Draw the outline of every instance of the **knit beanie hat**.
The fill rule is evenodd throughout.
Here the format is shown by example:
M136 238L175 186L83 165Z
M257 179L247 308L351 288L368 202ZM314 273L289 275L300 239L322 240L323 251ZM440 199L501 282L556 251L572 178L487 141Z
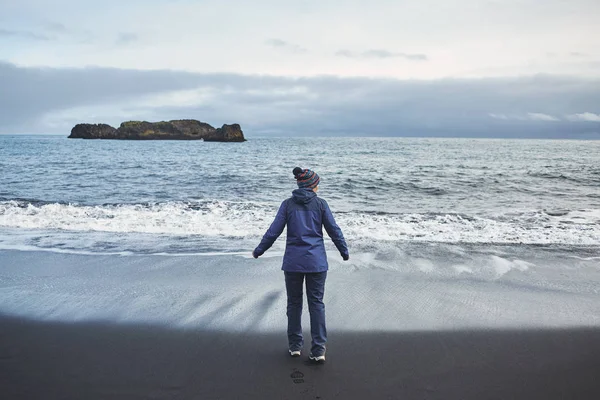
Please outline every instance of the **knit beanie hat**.
M297 181L298 188L303 188L312 189L319 185L320 179L317 173L309 169L301 169L300 167L296 167L293 171L294 176Z

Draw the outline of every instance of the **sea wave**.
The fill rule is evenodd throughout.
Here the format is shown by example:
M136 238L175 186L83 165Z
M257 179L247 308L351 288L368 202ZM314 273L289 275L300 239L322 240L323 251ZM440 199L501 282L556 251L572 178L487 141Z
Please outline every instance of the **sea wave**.
M236 202L212 200L189 202L170 202L150 204L114 204L94 206L9 200L0 202L0 228L53 231L98 232L121 234L136 233L174 236L241 239L259 238L269 226L278 208L272 204L253 202ZM594 245L600 244L600 210L527 210L497 215L475 215L444 213L416 213L354 212L334 213L348 240L368 245L380 241L420 241L450 243L465 243Z

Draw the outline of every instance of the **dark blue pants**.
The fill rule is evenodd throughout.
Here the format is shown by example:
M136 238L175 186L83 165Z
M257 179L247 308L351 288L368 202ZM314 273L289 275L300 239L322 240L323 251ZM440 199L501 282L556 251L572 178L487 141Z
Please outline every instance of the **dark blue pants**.
M285 278L287 294L288 340L290 350L300 350L304 344L301 323L301 319L303 304L303 283L306 279L306 288L308 304L310 316L312 344L311 349L311 353L316 356L324 354L327 337L325 318L325 307L323 302L324 290L327 273L328 272L313 273L285 272Z

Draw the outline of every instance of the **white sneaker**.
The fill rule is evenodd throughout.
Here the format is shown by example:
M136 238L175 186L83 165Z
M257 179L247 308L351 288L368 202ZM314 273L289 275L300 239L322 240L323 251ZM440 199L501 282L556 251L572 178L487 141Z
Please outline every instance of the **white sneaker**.
M291 357L297 357L301 356L301 351L299 350L289 350L289 353Z
M310 355L309 356L309 360L313 362L320 363L322 363L321 364L325 362L325 356L324 354L320 356L313 356L312 354Z

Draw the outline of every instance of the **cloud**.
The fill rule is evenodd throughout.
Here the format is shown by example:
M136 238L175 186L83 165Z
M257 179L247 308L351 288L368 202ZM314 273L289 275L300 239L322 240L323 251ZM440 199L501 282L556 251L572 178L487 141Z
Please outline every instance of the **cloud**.
M355 53L350 51L350 50L343 49L336 52L335 55L341 57L355 58L359 57L359 55Z
M506 121L510 120L517 121L537 121L556 122L561 120L554 116L542 113L536 113L528 112L523 114L510 114L510 115L499 113L488 113L487 115L492 118Z
M285 41L280 39L273 38L265 41L265 44L272 47L286 50L290 51L294 53L304 53L308 51L307 49L299 45L291 43Z
M53 21L50 21L39 24L38 29L23 30L7 29L0 28L0 38L5 37L35 41L43 41L52 42L52 44L67 41L67 42L82 43L90 43L92 40L94 35L87 29L75 29L68 27L62 23ZM125 36L122 40L132 40L126 36ZM49 45L46 49L52 48Z
M288 43L280 39L268 39L265 43L274 47L285 47L289 44Z
M380 59L395 58L401 58L412 61L428 61L428 56L424 54L411 54L399 52L391 52L387 50L379 49L373 49L362 52L353 52L347 49L343 49L336 52L336 56L342 57L353 58L376 58Z
M100 65L121 68L176 68L207 72L228 71L252 74L284 74L290 76L329 74L428 79L463 76L481 77L526 75L540 72L570 75L599 76L600 70L587 62L598 61L597 40L598 25L589 11L598 9L599 0L549 0L540 8L534 0L490 1L464 0L461 7L444 0L413 2L384 0L369 8L361 1L350 2L305 0L291 4L269 0L236 3L213 0L88 1L62 0L0 0L0 27L6 30L22 31L57 39L45 45L23 39L0 43L0 59L8 59L21 65L68 66ZM131 42L126 52L115 44L120 32L136 32L140 37L139 43L124 37L122 43ZM47 21L56 21L57 27L44 28ZM556 53L554 58L543 57L547 51ZM502 51L498 51L498 43L502 43ZM226 28L222 16L227 16ZM466 3L479 5L470 8Z
M49 36L35 32L31 31L17 30L12 30L0 28L0 39L3 37L14 38L18 38L30 40L41 41L46 41L53 40Z
M100 68L67 69L49 68L26 68L0 62L0 133L68 133L74 124L80 122L104 122L115 125L126 119L161 120L179 118L196 118L215 125L238 122L250 136L262 134L295 135L423 136L504 137L586 137L600 130L597 125L566 119L542 124L557 115L575 115L600 104L600 80L559 76L536 76L513 78L467 79L448 79L428 81L364 78L344 78L329 76L295 78L271 76L253 76L234 74L210 74L160 70L146 71ZM594 118L591 113L582 113L583 118Z
M581 52L575 51L571 51L569 52L562 53L552 52L546 52L546 57L551 58L564 57L581 58L585 58L589 57L589 54Z
M120 32L115 43L120 46L125 46L133 43L138 41L139 40L139 36L137 34L128 32Z
M68 32L67 28L64 24L56 22L49 22L45 24L44 28L48 31L54 33L63 34Z
M571 121L576 121L595 122L600 122L600 114L597 114L589 112L584 112L582 113L572 114L567 116L567 119Z
M527 116L530 120L535 121L547 121L551 122L560 121L559 119L551 115L546 114L542 113L533 113L529 112L531 113L527 113Z
M375 49L373 50L369 50L363 53L363 56L367 58L402 58L414 61L424 61L429 60L427 56L423 54L411 54L396 52L390 52L386 50L379 50Z
M513 118L504 114L490 113L488 113L488 114L491 118L504 120L515 119L517 118Z

